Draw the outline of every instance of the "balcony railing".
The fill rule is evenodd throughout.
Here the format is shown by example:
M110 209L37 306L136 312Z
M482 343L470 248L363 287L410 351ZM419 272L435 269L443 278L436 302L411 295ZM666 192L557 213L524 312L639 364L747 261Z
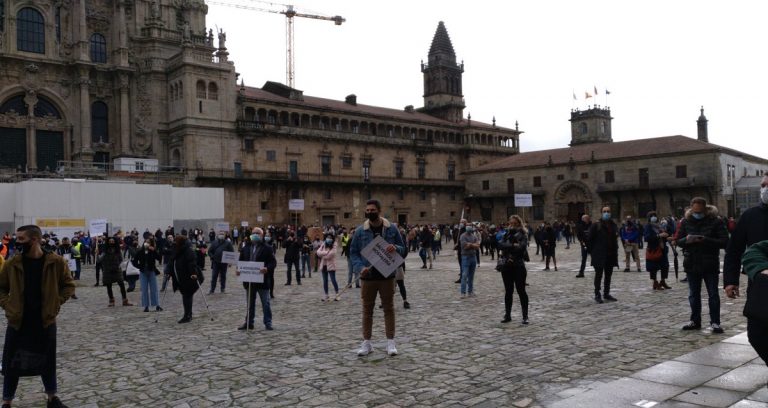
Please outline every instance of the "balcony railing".
M292 182L311 183L365 184L372 185L406 185L452 187L463 187L464 182L460 180L430 179L383 177L370 177L366 179L361 175L325 175L313 173L298 173L267 171L256 171L248 170L236 171L232 169L207 169L195 171L198 179L230 179L235 180Z
M700 175L700 176L684 178L668 178L655 180L652 176L646 183L642 183L638 180L634 182L628 183L619 181L612 183L597 183L596 192L617 192L639 190L654 190L677 189L704 187L715 187L715 177L711 175Z

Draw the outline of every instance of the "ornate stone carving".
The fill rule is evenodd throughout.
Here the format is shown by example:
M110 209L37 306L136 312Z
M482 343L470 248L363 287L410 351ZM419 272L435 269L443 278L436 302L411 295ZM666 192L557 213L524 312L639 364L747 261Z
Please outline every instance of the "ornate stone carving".
M100 5L95 5L86 9L86 17L88 25L96 32L103 32L108 31L111 25L108 11Z
M135 116L134 126L135 130L132 142L132 148L136 151L144 153L151 152L153 129L148 127L143 119L139 115Z

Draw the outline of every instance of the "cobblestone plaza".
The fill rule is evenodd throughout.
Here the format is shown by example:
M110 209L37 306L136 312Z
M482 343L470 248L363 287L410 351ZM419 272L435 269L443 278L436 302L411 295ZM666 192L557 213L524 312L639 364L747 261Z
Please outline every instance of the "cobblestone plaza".
M577 247L566 250L560 243L558 272L544 271L537 255L529 265L530 326L521 325L518 298L514 300L512 323L503 324L503 284L492 260L484 256L475 278L476 298L460 299L456 278L458 266L454 252L442 251L431 270L420 270L421 260L412 252L407 259L406 282L411 309L405 310L396 294L398 356L386 357L382 310L376 309L374 317L374 354L360 359L355 352L360 343L361 309L358 289L349 289L338 302L323 303L320 273L302 280L302 285L285 286L285 264L278 263L273 310L275 331L264 331L262 324L249 334L238 330L245 313L245 293L231 269L226 293L206 296L215 320L208 318L201 293L196 294L193 322L183 325L175 323L182 313L180 295L168 292L162 312L143 313L139 306L107 308L106 288L94 286L93 269L86 268L77 290L79 299L66 302L58 319L58 372L60 396L70 407L258 407L283 406L364 407L386 406L571 407L629 406L644 399L669 407L730 406L762 386L762 396L768 372L741 337L726 340L746 330L746 321L741 315L743 298L732 302L721 295L724 335L679 330L688 319L687 285L670 280L672 290L653 291L647 274L615 272L613 292L619 302L599 305L592 300L592 272L588 267L586 279L575 279L579 256ZM712 372L710 376L674 389L654 367L697 363L681 356L706 353L709 347L742 347L734 355L744 361ZM717 383L704 391L729 397L715 405L684 398L684 392L734 368L747 371L752 382L739 392ZM21 381L17 406L40 406L44 396L39 378L26 378ZM739 407L767 407L760 401L741 401ZM339 281L346 283L346 260L340 261ZM139 303L139 292L128 294L132 302ZM262 320L259 306L255 322Z

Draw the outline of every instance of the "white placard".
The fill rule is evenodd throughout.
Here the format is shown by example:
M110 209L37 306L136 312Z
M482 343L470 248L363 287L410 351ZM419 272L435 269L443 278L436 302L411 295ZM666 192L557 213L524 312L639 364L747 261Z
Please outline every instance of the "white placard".
M389 277L403 262L403 258L395 250L391 253L387 253L386 249L390 244L381 237L379 236L360 251L361 255L371 263L371 267L375 268L383 277Z
M225 264L231 264L229 265L238 264L238 254L235 252L231 252L226 251L222 252L222 258L221 262Z
M63 254L63 258L67 261L70 272L74 273L76 270L76 265L77 267L76 260L75 260L71 258L71 254Z
M302 199L292 199L290 200L289 201L289 211L303 211L304 209L304 200Z
M264 274L261 273L261 270L264 266L263 262L240 261L236 263L239 272L238 281L243 282L264 283Z
M107 219L93 219L89 221L89 230L90 236L98 236L103 234L107 232Z
M241 221L241 227L247 227L249 226L249 222L247 221Z
M262 221L263 223L263 216L257 216L257 222L261 223Z
M229 222L216 222L214 228L215 232L218 233L222 233L226 234L230 232L229 226Z
M532 207L533 205L532 194L514 194L514 203L515 207Z

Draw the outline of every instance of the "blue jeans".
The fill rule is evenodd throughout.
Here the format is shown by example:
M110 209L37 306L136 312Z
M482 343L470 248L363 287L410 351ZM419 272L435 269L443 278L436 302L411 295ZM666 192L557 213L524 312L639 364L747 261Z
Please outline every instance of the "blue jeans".
M250 291L250 298L248 298L248 325L251 326L254 324L255 314L255 304L256 296L258 295L261 301L262 310L264 315L263 322L265 326L271 326L272 320L272 315L270 303L270 296L269 289L260 289L252 288ZM246 293L248 296L248 289L246 289Z
M347 257L348 261L348 281L347 285L350 287L354 279L355 285L359 287L360 284L359 279L359 273L354 273L353 270L351 257Z
M310 273L311 275L310 262L310 255L308 254L301 254L301 271L302 275L305 274L306 270L310 269Z
M336 271L328 271L324 265L322 272L323 284L324 292L327 297L328 293L328 281L329 275L332 284L336 293L338 293L338 286L335 275Z
M213 293L216 287L217 279L220 280L220 290L222 293L225 291L226 283L226 276L228 265L229 264L213 261L211 266L212 270L211 283L211 287L210 292Z
M718 289L719 273L711 272L713 273L688 273L689 297L688 297L691 309L691 316L690 320L697 324L701 324L701 315L702 311L701 300L701 288L703 279L708 295L708 302L710 319L710 323L715 323L720 324L720 301Z
M79 280L80 279L81 271L81 259L79 258L75 258L76 265L76 269L74 278L75 280Z
M473 293L473 284L474 276L477 265L477 260L475 254L468 256L462 256L462 271L460 289L461 294Z
M157 306L159 305L158 294L158 289L156 275L154 271L142 271L139 276L140 282L142 307Z

